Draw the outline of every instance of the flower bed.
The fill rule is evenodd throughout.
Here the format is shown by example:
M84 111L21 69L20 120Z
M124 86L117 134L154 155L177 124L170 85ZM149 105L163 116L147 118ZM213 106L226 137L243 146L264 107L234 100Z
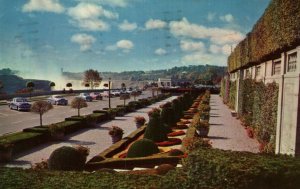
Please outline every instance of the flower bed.
M159 146L164 146L162 147L169 146L178 145L182 143L182 140L177 138L169 138L168 141L159 142L155 143Z
M168 137L172 137L177 136L185 135L185 132L181 130L179 131L175 131L171 133L168 134Z

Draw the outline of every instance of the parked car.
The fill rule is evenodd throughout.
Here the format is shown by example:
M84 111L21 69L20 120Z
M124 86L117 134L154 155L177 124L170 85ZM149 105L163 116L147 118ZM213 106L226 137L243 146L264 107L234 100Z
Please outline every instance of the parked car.
M101 96L105 97L109 97L109 91L103 91L101 94ZM114 96L111 92L110 95L110 97L113 97Z
M118 90L112 90L111 93L113 96L120 96L121 92Z
M80 93L78 97L83 99L88 102L90 102L94 99L87 93Z
M68 100L63 97L64 96L57 95L53 95L47 99L47 102L51 104L58 105L68 105Z
M103 98L99 92L91 92L90 95L94 100L102 100Z
M10 101L8 105L10 109L14 109L19 111L23 110L25 111L29 111L31 107L31 105L26 98L18 97L14 97L16 98L13 98L11 102Z

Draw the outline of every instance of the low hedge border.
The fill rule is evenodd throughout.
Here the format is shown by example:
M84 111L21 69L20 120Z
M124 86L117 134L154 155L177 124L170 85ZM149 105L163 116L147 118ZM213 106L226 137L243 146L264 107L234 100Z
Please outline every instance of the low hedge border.
M150 156L152 157L132 158L108 158L100 162L90 162L86 164L85 169L85 170L89 171L93 171L98 170L102 168L119 169L132 169L136 167L152 168L156 166L157 165L166 164L170 164L174 166L176 166L181 159L183 157L175 156Z
M48 133L28 132L18 132L13 134L5 135L0 137L0 143L9 143L13 144L13 155L14 155L23 151L28 150L40 144L48 141L50 135Z

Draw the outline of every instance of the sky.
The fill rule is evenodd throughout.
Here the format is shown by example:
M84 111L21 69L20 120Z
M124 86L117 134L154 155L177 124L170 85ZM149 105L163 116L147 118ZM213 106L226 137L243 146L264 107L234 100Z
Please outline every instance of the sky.
M62 68L66 71L79 72L89 69L96 69L100 72L111 71L115 72L141 70L149 70L166 69L176 66L199 65L213 65L226 66L228 56L237 43L243 39L263 13L271 0L140 0L12 0L0 0L0 69L5 68L20 70L22 74L32 78L45 78L54 77Z

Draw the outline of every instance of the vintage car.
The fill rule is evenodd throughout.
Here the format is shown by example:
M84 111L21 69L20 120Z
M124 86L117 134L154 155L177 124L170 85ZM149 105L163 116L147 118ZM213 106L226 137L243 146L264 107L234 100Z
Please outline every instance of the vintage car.
M47 102L54 105L68 105L68 100L63 97L64 96L57 95L53 95L47 99Z
M90 95L94 100L102 100L103 99L100 93L98 92L91 92Z
M88 102L90 102L94 99L87 93L80 93L79 96L76 96L83 99Z
M26 98L20 97L16 97L14 98L13 98L11 102L8 103L8 105L10 109L14 109L19 111L23 110L25 111L29 111L31 107L31 105Z

